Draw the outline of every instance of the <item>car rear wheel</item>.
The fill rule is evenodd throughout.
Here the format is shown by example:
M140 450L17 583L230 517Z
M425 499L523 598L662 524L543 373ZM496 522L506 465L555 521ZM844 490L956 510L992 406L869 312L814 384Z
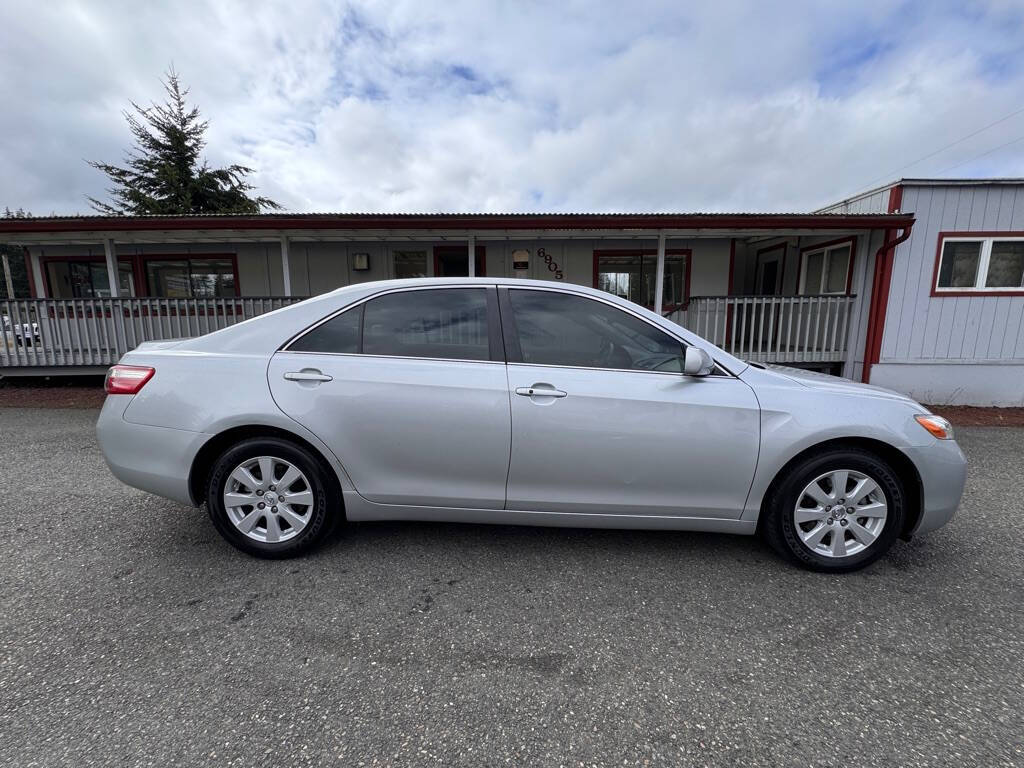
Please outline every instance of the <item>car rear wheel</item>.
M905 494L901 480L888 464L874 454L853 448L835 450L808 458L793 467L769 495L762 531L769 542L780 553L804 567L825 572L846 572L865 567L886 553L901 531L905 515Z
M207 507L214 525L229 543L246 553L265 558L284 558L300 555L316 545L329 531L331 485L322 463L300 446L277 438L257 438L240 442L222 454L211 471L207 491Z

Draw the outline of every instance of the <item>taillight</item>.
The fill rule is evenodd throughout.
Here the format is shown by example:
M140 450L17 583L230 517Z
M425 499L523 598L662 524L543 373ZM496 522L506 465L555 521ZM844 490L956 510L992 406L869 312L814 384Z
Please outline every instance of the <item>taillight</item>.
M139 392L144 385L154 376L155 369L150 367L123 365L115 365L108 370L105 379L104 387L107 394L129 394L133 395Z

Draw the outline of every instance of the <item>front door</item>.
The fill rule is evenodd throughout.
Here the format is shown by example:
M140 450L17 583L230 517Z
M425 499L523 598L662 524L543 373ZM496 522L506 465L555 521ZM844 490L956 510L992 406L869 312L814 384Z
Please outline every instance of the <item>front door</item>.
M377 296L318 325L273 357L267 375L278 407L325 442L340 460L358 492L366 499L382 504L493 509L503 508L510 447L510 408L497 317L495 288L441 287L396 291Z
M468 266L468 245L459 246L434 246L435 277L465 277L469 275ZM486 251L485 246L479 245L475 247L475 277L486 276Z
M759 444L759 408L750 386L731 376L686 377L681 374L682 343L641 318L602 301L555 291L501 288L502 323L505 330L512 419L512 445L506 505L509 510L647 515L735 519L741 514L754 472Z

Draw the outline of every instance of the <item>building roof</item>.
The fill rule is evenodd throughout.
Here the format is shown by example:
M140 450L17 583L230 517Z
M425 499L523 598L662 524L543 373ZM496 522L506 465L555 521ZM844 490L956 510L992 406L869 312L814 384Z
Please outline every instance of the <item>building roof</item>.
M968 186L1024 186L1024 177L963 178L922 178L902 177L882 185L876 186L825 206L815 212L823 212L870 196L897 186L947 186L951 187Z
M913 221L913 214L731 213L306 213L275 213L254 215L233 215L211 214L160 216L66 216L7 218L0 219L0 233L22 234L189 230L460 230L477 231L512 230L700 230L754 229L759 230L806 229L873 229L905 226Z

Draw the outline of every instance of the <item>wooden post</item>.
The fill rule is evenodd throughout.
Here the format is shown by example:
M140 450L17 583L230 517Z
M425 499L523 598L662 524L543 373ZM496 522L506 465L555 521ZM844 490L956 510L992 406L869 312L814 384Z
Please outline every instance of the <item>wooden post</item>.
M281 258L283 274L283 284L284 296L292 296L290 275L289 256L289 240L286 235L282 235L280 239Z
M103 240L110 291L110 296L117 299L120 295L119 276L114 241L110 237Z
M655 292L655 305L654 310L658 315L662 315L664 284L665 248L666 239L664 233L659 233L657 251L657 258Z

